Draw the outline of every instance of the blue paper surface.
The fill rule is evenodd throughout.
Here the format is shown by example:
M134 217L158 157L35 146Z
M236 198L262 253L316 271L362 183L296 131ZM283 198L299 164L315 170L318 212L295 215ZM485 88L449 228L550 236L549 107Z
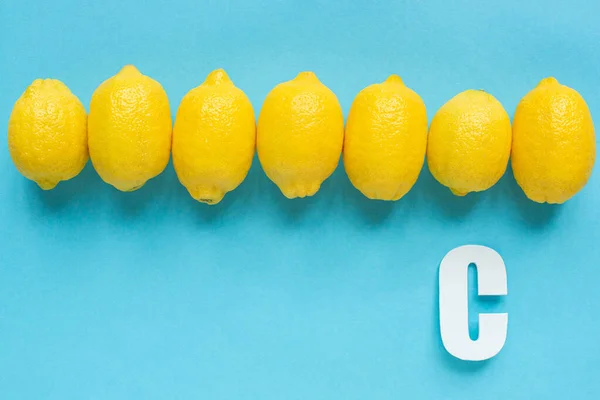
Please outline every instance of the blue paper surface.
M509 171L492 190L458 199L433 179L426 166L413 190L396 204L366 200L349 182L341 166L314 198L290 201L264 176L257 159L244 183L214 208L195 202L177 180L172 166L137 192L122 193L102 182L89 163L80 176L46 193L16 172L3 139L0 147L0 399L328 399L600 399L600 296L600 178L597 167L587 187L563 206L538 205L526 199ZM0 3L0 125L6 128L13 103L36 77L61 78L88 108L93 89L129 62L164 85L174 113L185 92L201 83L212 69L223 67L252 101L257 115L268 90L304 70L311 70L338 95L345 116L357 91L395 72L426 101L429 119L446 100L467 88L484 89L500 99L511 117L519 99L543 78L551 75L581 92L594 116L600 120L600 2L588 0L508 1L247 1L5 0ZM478 301L473 295L471 319L484 310L510 313L507 345L495 359L481 363L460 362L447 354L440 341L437 310L437 268L446 251L463 244L485 244L499 252L507 264L509 296L501 302Z

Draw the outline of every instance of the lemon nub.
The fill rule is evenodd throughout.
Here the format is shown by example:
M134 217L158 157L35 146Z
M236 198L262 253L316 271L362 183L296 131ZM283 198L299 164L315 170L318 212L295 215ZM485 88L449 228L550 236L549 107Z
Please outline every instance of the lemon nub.
M404 85L404 84L400 76L396 74L391 74L385 81L385 83L392 83Z
M539 82L538 86L539 86L558 85L559 83L557 79L553 77L548 77L543 79Z
M318 78L314 72L310 71L303 71L298 74L294 80L295 81L312 82L316 83L320 83L320 82Z
M118 75L133 75L140 74L139 70L133 65L126 65L119 71Z
M212 71L207 77L204 83L208 85L217 85L225 83L231 83L231 81L229 77L226 72L222 69L219 69Z

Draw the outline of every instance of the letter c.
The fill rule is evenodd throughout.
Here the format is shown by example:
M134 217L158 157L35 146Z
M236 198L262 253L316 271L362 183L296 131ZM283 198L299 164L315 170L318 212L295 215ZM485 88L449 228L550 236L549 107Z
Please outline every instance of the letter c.
M507 281L506 268L502 257L494 250L485 246L473 245L465 245L454 249L447 253L440 264L439 277L439 298L440 328L442 341L447 351L454 356L462 360L475 361L482 361L493 357L499 353L505 343L507 335L508 313L483 313L479 315L479 338L474 341L469 337L468 316L468 267L472 262L476 265L478 277L478 296L499 296L507 294Z

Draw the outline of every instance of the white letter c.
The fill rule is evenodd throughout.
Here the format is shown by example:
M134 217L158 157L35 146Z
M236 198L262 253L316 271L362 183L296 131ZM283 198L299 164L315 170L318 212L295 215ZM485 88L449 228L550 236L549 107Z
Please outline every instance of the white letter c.
M459 359L471 361L482 361L493 357L498 354L504 345L507 337L508 313L483 313L479 315L479 337L475 342L469 337L468 314L468 267L472 262L476 265L478 277L478 295L483 296L491 295L498 296L507 294L507 281L506 268L502 257L494 250L485 246L473 245L466 245L454 249L447 253L440 264L439 277L439 296L440 326L442 341L447 351Z

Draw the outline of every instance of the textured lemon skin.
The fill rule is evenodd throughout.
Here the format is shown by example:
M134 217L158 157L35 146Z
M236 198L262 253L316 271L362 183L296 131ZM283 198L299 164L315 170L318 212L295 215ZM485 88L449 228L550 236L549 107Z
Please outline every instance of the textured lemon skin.
M96 90L92 97L88 122L88 136L90 157L95 169L103 180L122 191L133 191L144 185L146 181L160 174L168 164L171 146L172 122L168 98L162 86L154 80L141 74L134 66L125 66L118 74L102 83Z
M488 93L478 90L468 90L459 94L450 100L439 109L432 121L428 138L427 155L428 166L435 179L449 188L456 196L463 196L470 192L477 192L487 190L499 181L506 169L510 155L512 134L510 119L500 102Z
M332 174L338 164L342 150L344 134L344 124L342 111L336 95L320 82L313 72L302 72L293 80L279 84L267 95L259 116L257 135L257 149L260 162L266 174L280 189L283 194L289 198L312 196L318 191L322 182Z
M595 133L592 118L587 104L576 90L560 84L553 78L546 78L520 101L515 112L513 127L512 167L515 179L528 198L539 203L563 203L571 198L584 187L591 175L596 155Z
M425 159L428 123L425 104L415 92L405 86L397 75L392 75L385 82L369 86L361 91L354 100L350 110L346 126L343 155L345 170L352 184L369 199L388 200L398 200L410 191L417 180Z
M209 204L218 204L227 192L234 190L245 178L251 166L255 150L256 125L254 113L251 103L243 91L236 87L223 70L214 70L207 78L204 83L188 92L182 100L177 113L173 135L173 145L172 149L174 166L179 179L194 199Z
M19 172L27 178L34 181L44 190L52 189L61 181L71 179L80 173L88 159L86 112L81 102L62 82L52 79L36 79L25 91L15 104L9 120L8 133L8 144L11 157Z

